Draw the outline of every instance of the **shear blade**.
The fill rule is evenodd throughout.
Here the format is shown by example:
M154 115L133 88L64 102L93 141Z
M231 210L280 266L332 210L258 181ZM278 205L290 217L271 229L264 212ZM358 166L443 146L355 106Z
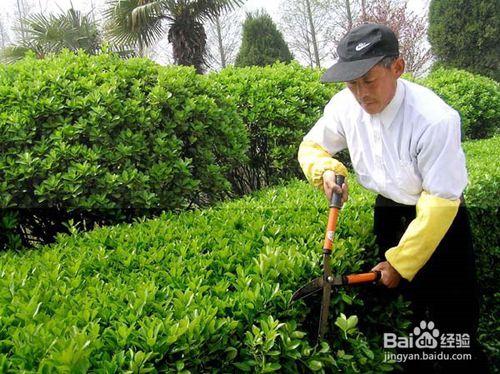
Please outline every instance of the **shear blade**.
M323 278L321 277L316 278L299 289L292 295L291 302L304 298L317 292L323 289ZM329 282L331 286L338 286L344 284L343 280L341 276L332 276L330 282Z
M296 301L303 298L322 290L323 286L323 280L321 277L317 277L319 278L316 278L299 289L292 295L291 302Z

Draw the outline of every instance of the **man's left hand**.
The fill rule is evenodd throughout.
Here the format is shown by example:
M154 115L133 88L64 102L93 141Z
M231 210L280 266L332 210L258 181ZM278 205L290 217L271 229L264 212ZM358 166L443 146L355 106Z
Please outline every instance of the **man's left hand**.
M385 261L381 262L371 269L371 271L377 271L377 270L381 272L381 278L379 282L389 288L393 288L397 287L402 277L392 265L389 262Z

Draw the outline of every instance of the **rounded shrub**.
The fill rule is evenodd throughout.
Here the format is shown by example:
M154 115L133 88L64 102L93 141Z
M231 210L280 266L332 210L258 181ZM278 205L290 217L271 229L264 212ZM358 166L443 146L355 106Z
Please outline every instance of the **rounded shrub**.
M467 72L463 70L453 69L447 69L440 67L433 71L427 77L423 79L421 83L435 92L447 103L460 113L462 121L462 134L465 139L476 139L489 137L498 133L500 124L500 93L499 84L489 78Z
M194 69L183 67L162 67L146 59L123 60L113 55L88 56L82 53L77 55L68 51L42 61L30 58L13 65L0 66L0 230L0 246L28 245L28 234L47 243L57 232L66 232L64 223L72 219L92 228L95 223L111 223L165 210L178 210L194 206L201 206L220 199L230 193L231 186L226 177L230 170L244 160L248 142L245 129L237 114L235 104L225 95L219 83L196 74Z
M322 73L319 69L312 70L301 66L295 62L289 64L277 63L271 66L238 68L229 67L216 74L212 74L211 78L224 86L227 94L236 100L239 113L248 131L250 139L250 147L248 151L249 164L234 171L233 184L236 191L247 192L267 185L271 185L282 179L303 176L297 160L298 147L303 137L320 117L325 106L334 94L342 88L341 84L322 84L319 79Z

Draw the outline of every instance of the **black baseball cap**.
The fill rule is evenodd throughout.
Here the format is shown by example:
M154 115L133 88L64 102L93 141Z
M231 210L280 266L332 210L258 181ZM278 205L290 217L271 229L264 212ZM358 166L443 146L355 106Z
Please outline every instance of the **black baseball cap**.
M325 72L321 78L321 82L325 83L330 82L345 82L357 79L364 75L375 65L385 57L390 56L399 56L399 46L397 38L393 31L388 27L384 25L370 23L361 25L353 29L341 39L337 47L337 53L339 57L338 62L332 66Z

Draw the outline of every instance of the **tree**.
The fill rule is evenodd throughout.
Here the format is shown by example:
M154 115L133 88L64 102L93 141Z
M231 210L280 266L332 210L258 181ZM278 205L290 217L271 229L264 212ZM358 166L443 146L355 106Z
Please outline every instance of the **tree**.
M25 29L24 20L28 17L29 13L29 4L28 4L23 0L16 0L16 7L17 19L19 23L17 30L20 31L20 37L23 42L26 36L26 35L24 31Z
M271 18L264 10L253 13L248 13L245 21L243 25L243 34L242 43L234 65L239 66L254 66L252 65L263 66L270 65L277 61L286 62L292 61L293 57L282 35Z
M364 10L364 17L361 13L356 24L371 22L385 25L391 28L398 38L400 54L404 59L406 63L406 71L419 76L427 67L432 58L431 52L426 40L427 23L425 15L421 17L409 10L406 1L394 0L377 0L369 3Z
M329 25L331 34L335 41L337 42L358 23L360 18L366 13L365 7L366 9L365 1L355 0L332 0L329 13L330 19Z
M10 42L10 38L6 27L4 22L3 19L0 19L0 48L5 48L8 43Z
M293 52L304 59L310 67L321 67L321 62L330 54L330 50L334 47L329 28L330 16L328 11L333 5L333 1L329 0L286 0L281 3L281 12L282 16L280 26L289 42L290 47Z
M98 44L98 31L96 25L90 23L88 18L82 16L80 12L70 8L67 13L57 16L52 15L36 14L20 20L22 27L19 31L22 37L18 44L7 48L4 52L4 56L8 56L13 59L22 58L28 50L34 51L39 58L43 58L46 54L58 51L65 47L74 50L82 48L89 52L93 52Z
M499 27L497 0L433 0L430 5L429 16L429 39L433 51L439 62L450 66L464 69L491 77L498 81L500 77L500 64L498 43Z
M146 47L150 46L161 38L165 31L165 25L168 30L168 41L172 43L174 60L176 64L189 66L193 65L199 73L203 72L206 66L206 42L207 38L204 27L204 23L215 18L223 12L231 10L242 4L244 0L108 0L105 16L107 23L107 30L112 40L120 44L136 46L142 56Z
M234 11L217 17L212 21L210 22L207 28L207 66L212 69L220 69L225 67L230 64L234 64L238 50L239 45L241 41L241 12Z

